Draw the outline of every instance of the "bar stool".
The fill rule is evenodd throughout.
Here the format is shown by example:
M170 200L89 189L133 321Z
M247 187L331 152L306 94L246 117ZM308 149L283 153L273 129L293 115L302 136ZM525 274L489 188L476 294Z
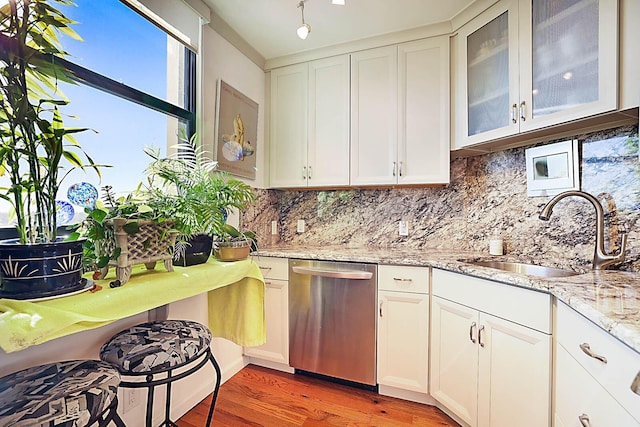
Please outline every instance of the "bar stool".
M165 320L143 323L124 330L116 334L100 348L100 358L116 367L122 376L131 378L120 382L120 387L135 388L147 388L146 426L151 427L153 412L154 390L156 386L166 385L164 425L177 426L170 418L171 396L171 384L197 371L210 361L216 373L216 381L206 425L210 426L220 385L221 373L220 368L210 349L212 335L208 328L197 322L181 320Z
M0 425L4 427L15 426L38 426L49 425L59 427L82 427L97 424L101 427L107 425L112 421L119 427L126 427L117 413L117 390L120 379L118 371L108 363L95 360L72 360L31 367L0 378Z

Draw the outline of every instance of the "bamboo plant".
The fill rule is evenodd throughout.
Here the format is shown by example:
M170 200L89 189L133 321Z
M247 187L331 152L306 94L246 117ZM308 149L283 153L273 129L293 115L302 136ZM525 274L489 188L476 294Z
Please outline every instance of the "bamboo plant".
M11 0L0 7L0 175L7 175L11 184L0 189L0 197L10 203L15 213L16 226L21 244L54 242L57 238L56 198L60 184L72 169L90 167L100 174L99 167L82 149L73 135L88 129L65 127L63 120L64 116L60 108L70 103L57 87L59 82L73 83L73 75L56 59L68 56L61 46L59 36L63 34L76 39L80 39L77 33L70 27L74 22L64 16L54 5L73 5L72 0Z

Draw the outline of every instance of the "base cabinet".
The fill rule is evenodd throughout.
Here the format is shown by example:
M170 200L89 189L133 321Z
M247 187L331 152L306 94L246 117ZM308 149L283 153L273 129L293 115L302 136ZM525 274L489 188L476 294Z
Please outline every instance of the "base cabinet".
M486 427L538 427L550 425L551 403L551 369L550 296L484 280L434 269L432 307L430 392L432 396L468 425Z
M265 305L266 343L260 346L244 348L244 354L254 359L288 365L289 361L288 316L288 260L284 258L273 258L261 257L254 260L258 263L265 279Z
M634 393L631 389L633 381L640 372L640 354L625 346L596 325L561 302L557 302L556 322L555 383L555 427L640 427L640 395Z
M377 374L378 384L424 394L428 393L428 344L429 298L428 291L429 269L421 267L403 267L379 265L378 270L378 303L379 311L378 315Z

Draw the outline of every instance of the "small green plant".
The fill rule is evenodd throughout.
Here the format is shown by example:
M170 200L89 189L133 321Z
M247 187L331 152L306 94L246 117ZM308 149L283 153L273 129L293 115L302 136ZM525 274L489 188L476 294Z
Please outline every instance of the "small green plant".
M244 244L250 244L251 247L250 252L252 253L258 250L257 238L255 232L250 230L240 231L235 227L229 224L225 224L220 232L217 233L215 237L215 244L218 245L222 244L227 245L234 243L240 242Z

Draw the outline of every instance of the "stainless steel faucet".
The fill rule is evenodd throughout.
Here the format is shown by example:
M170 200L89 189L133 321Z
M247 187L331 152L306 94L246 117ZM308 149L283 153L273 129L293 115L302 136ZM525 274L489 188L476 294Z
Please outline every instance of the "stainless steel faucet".
M621 233L621 247L618 255L611 255L606 253L604 247L604 213L602 205L595 197L588 193L581 191L567 191L557 195L546 204L539 215L539 219L546 221L550 218L554 205L560 200L566 197L575 196L584 198L590 202L594 207L596 211L596 240L593 261L593 269L604 269L610 265L623 262L625 258L625 254L627 239L626 233Z

